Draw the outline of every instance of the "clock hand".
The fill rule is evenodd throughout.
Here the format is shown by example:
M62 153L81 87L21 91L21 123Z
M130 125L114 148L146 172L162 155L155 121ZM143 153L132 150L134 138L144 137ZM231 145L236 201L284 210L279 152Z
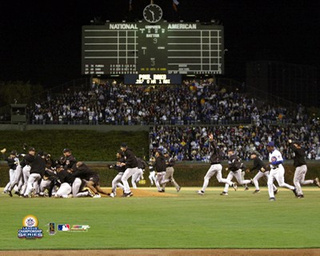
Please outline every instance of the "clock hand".
M151 12L153 18L153 22L155 19L155 14L152 10L148 10Z

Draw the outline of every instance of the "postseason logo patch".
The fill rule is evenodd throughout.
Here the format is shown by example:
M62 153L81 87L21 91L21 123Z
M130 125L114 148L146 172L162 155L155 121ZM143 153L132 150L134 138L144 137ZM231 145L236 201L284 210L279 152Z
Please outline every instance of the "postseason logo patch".
M43 233L42 229L39 229L38 226L38 219L33 215L28 215L24 217L22 222L23 228L18 230L18 238L34 239L43 237Z

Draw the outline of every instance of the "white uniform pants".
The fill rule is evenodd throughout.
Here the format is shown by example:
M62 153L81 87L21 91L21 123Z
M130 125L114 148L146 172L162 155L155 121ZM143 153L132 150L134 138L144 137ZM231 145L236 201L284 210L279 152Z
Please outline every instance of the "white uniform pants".
M232 181L224 178L222 178L222 165L220 164L212 164L206 174L204 178L203 188L201 189L204 193L208 185L211 178L211 176L212 178L215 174L217 179L219 183L225 183L231 185L232 187L233 183Z
M11 192L10 184L13 183L15 176L15 174L16 170L10 169L9 170L9 181L6 186L5 185L4 191L8 191L10 190Z
M268 178L270 174L270 172L268 171L263 172L259 171L255 176L253 179L253 182L256 190L260 190L258 181L263 177L266 177L268 181ZM273 190L276 191L277 189L277 188L273 183Z
M124 187L121 182L121 179L124 173L123 172L119 172L112 181L112 193L116 194L116 190L118 186L119 187L122 189L124 189Z
M282 187L289 188L287 189L293 190L296 188L284 182L284 175L285 171L283 166L281 165L279 165L279 167L275 169L271 169L270 174L268 180L268 188L269 196L270 198L274 197L274 192L273 188L274 178L277 181L279 186Z
M12 180L10 176L10 184L8 188L9 192L10 191L15 187L16 192L17 191L19 191L21 189L22 185L21 178L22 180L22 169L20 165L18 165L15 170L12 178ZM14 187L17 185L19 185L20 186Z
M23 179L24 183L21 189L21 190L20 194L24 194L27 188L28 180L28 179L30 175L31 166L29 165L27 165L23 167L22 170Z
M132 192L130 190L129 182L128 184L128 180L136 171L137 173L138 168L136 167L134 168L127 168L124 173L121 179L122 182L124 186L124 193L128 194L128 193Z
M242 172L240 168L239 170L235 171L230 171L226 179L230 181L235 177L238 182L239 185L250 184L251 182L251 180L243 180L242 177L241 172ZM225 185L224 192L228 193L229 183L226 183Z
M39 193L40 195L44 195L44 191L47 189L49 189L52 181L48 179L46 180L42 179L40 183Z
M143 170L139 168L138 168L137 172L135 172L132 176L131 180L132 186L135 190L137 187L136 183L138 183L141 179L143 176Z
M34 191L37 193L39 193L39 183L38 183L41 179L41 175L38 173L31 173L28 179L27 188L24 194L26 196L28 196L34 188Z
M148 178L149 178L151 185L151 186L155 184L156 182L156 175L155 171L150 171Z
M59 197L68 198L68 196L71 192L72 188L71 188L70 184L69 184L65 182L66 183L62 183L56 194L56 197Z
M303 194L302 190L301 185L307 185L312 184L315 182L312 180L305 180L305 176L307 172L307 166L305 165L300 166L296 167L294 177L294 184L296 188L298 196L299 195L303 195Z
M158 172L156 176L156 180L155 184L159 192L160 191L163 189L160 187L160 183L161 185L165 177L166 173L167 172Z

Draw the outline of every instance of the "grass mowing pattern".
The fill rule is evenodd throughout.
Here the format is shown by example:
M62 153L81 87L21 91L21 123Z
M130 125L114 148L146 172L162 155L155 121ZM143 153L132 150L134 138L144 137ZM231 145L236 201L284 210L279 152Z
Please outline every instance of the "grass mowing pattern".
M220 196L221 187L207 190L204 196L196 195L196 188L183 188L177 197L123 198L108 198L94 199L90 198L68 199L40 198L25 199L1 194L0 199L2 216L0 250L23 249L102 249L119 248L123 249L142 248L315 248L319 248L319 231L320 225L317 219L320 213L319 189L305 188L305 199L296 199L291 191L281 189L276 202L269 202L265 187L260 194L252 195L253 190L245 191L230 191L228 196ZM17 232L22 226L22 218L29 214L33 214L40 220L39 228L44 229L44 238L36 240L21 240L17 238ZM46 225L49 221L58 224L85 224L91 227L87 233L59 232L53 236L48 235ZM175 190L170 188L167 192L176 194ZM155 187L149 189L155 192Z

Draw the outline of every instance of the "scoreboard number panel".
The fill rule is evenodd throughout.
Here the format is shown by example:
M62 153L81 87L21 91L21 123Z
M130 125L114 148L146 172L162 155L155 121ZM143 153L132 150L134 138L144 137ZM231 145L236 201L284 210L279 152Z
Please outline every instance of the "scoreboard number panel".
M136 23L107 23L104 25L95 25L83 26L82 31L82 74L89 75L104 75L115 74L119 75L130 74L197 74L223 74L224 70L224 33L222 25L194 23L174 23L160 22L155 24L151 24L146 22L138 22Z

